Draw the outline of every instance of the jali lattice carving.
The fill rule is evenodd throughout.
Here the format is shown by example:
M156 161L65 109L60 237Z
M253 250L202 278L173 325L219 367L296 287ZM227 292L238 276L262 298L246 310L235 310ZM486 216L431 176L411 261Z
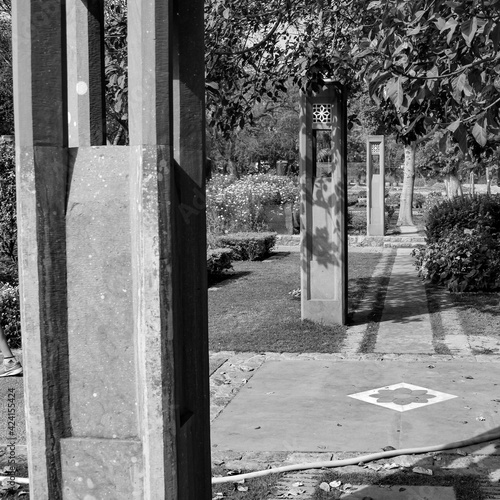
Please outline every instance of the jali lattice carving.
M371 154L374 155L379 155L380 153L380 143L372 143L371 146Z
M332 106L329 104L313 104L313 123L332 123L332 109L331 111Z

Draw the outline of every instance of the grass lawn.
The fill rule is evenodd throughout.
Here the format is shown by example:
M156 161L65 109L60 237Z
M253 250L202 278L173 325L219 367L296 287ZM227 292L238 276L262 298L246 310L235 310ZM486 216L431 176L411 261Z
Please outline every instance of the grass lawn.
M460 320L465 332L469 335L482 335L500 338L500 292L494 293L482 293L451 293L450 295L454 304L458 310Z
M270 258L263 261L246 261L233 263L234 273L209 289L209 346L212 351L229 350L233 351L282 352L338 352L346 334L346 326L329 327L307 321L301 322L300 300L292 297L289 292L300 287L299 253L282 252L273 254ZM349 312L353 311L361 299L374 269L380 258L380 253L362 253L350 252L348 268L349 276Z

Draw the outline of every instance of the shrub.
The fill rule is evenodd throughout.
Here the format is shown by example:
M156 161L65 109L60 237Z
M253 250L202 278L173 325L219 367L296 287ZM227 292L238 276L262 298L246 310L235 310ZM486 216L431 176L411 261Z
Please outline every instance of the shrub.
M387 214L387 219L389 219L394 215L395 211L395 207L394 207L390 205L386 205L385 207L385 211ZM387 230L387 227L386 228Z
M209 278L219 276L228 270L232 269L232 250L228 248L215 248L207 251L207 269Z
M348 193L348 198L347 202L348 206L351 206L357 204L358 198L358 194L356 193Z
M455 228L462 229L474 229L479 226L487 228L489 233L495 236L500 235L500 196L484 195L477 195L473 196L458 196L450 200L446 200L430 209L426 217L426 228L427 242L432 244Z
M288 177L264 174L246 176L241 179L235 179L229 176L219 175L214 177L207 185L207 224L209 231L217 234L241 231L264 231L268 229L265 205L282 205L286 203L298 204L299 198L298 182Z
M399 193L394 193L390 194L386 197L385 202L386 206L390 205L391 206L399 206L400 204L400 200L401 194Z
M0 323L8 340L9 346L12 348L16 348L21 346L21 330L20 317L19 296L18 287L7 284L3 284L0 288Z
M16 190L15 167L15 158L14 145L11 143L2 143L0 146L0 256L17 263L17 232L16 209Z
M362 210L360 211L348 211L348 216L347 220L348 226L348 232L355 234L365 234L367 227L367 217L366 210Z
M426 281L446 286L451 291L467 292L472 291L487 291L500 288L500 241L486 228L479 226L473 229L456 227L447 231L443 237L431 243L426 247L421 247L413 251L416 261L415 265L421 277Z
M426 200L426 196L421 193L414 193L413 198L413 206L416 208L422 208Z
M444 200L442 193L443 192L437 191L433 191L428 194L422 207L424 212L424 216L427 221L427 216L431 209L436 205L440 203Z
M217 237L218 246L230 248L233 252L233 258L236 260L259 260L263 259L269 255L272 248L275 244L276 240L276 233L235 233L231 234L223 235Z

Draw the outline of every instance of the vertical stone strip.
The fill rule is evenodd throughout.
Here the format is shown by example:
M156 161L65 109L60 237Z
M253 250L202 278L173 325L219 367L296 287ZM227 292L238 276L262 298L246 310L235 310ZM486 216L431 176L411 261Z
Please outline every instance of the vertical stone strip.
M104 54L104 0L66 0L68 31L68 109L69 147L104 145L106 124L105 115L105 103Z
M14 3L13 15L14 37L14 75L16 130L16 164L18 209L21 313L25 367L25 386L31 497L41 499L59 500L62 496L60 439L70 435L68 365L66 292L65 219L67 180L67 136L65 15L64 4L58 0L22 0Z
M208 356L208 316L207 293L205 192L205 131L204 38L204 0L174 0L174 64L173 68L174 136L174 189L173 193L174 223L173 271L175 324L176 384L178 396L180 426L177 440L178 446L178 458L179 489L185 499L210 498L210 450Z
M128 36L130 165L133 302L134 308L138 391L139 405L140 436L143 444L144 478L144 496L148 499L177 499L176 448L176 435L177 431L172 314L172 249L172 232L168 200L171 182L171 165L172 157L170 47L172 13L171 2L131 0L128 4ZM162 105L165 110L165 114L157 114ZM162 64L160 72L157 62Z
M204 86L203 53L203 2L197 1L181 7L171 2L133 0L129 2L129 87L131 166L131 206L136 347L139 378L138 382L145 467L145 499L210 499L210 457L209 434L205 216L204 205ZM177 81L172 84L173 73Z

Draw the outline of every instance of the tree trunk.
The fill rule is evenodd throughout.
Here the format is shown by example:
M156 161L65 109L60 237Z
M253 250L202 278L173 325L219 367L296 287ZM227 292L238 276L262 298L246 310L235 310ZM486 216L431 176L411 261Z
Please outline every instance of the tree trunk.
M469 186L470 192L470 193L473 197L475 194L475 176L474 172L470 172L470 178L469 182L470 188ZM447 188L448 190L448 184L446 184Z
M450 200L458 195L463 195L463 191L462 188L461 183L456 174L457 173L450 173L446 175L444 180L447 192L447 196Z
M232 139L231 138L229 142L228 155L228 167L230 175L235 178L238 179L240 178L240 173L238 169L237 163L235 160L235 152L236 148L235 146L236 138Z
M488 195L491 195L491 183L492 179L491 170L489 167L486 167L486 191Z
M414 226L412 210L415 174L415 159L416 143L412 142L411 144L404 146L404 170L403 187L400 200L399 217L398 216L397 226Z

